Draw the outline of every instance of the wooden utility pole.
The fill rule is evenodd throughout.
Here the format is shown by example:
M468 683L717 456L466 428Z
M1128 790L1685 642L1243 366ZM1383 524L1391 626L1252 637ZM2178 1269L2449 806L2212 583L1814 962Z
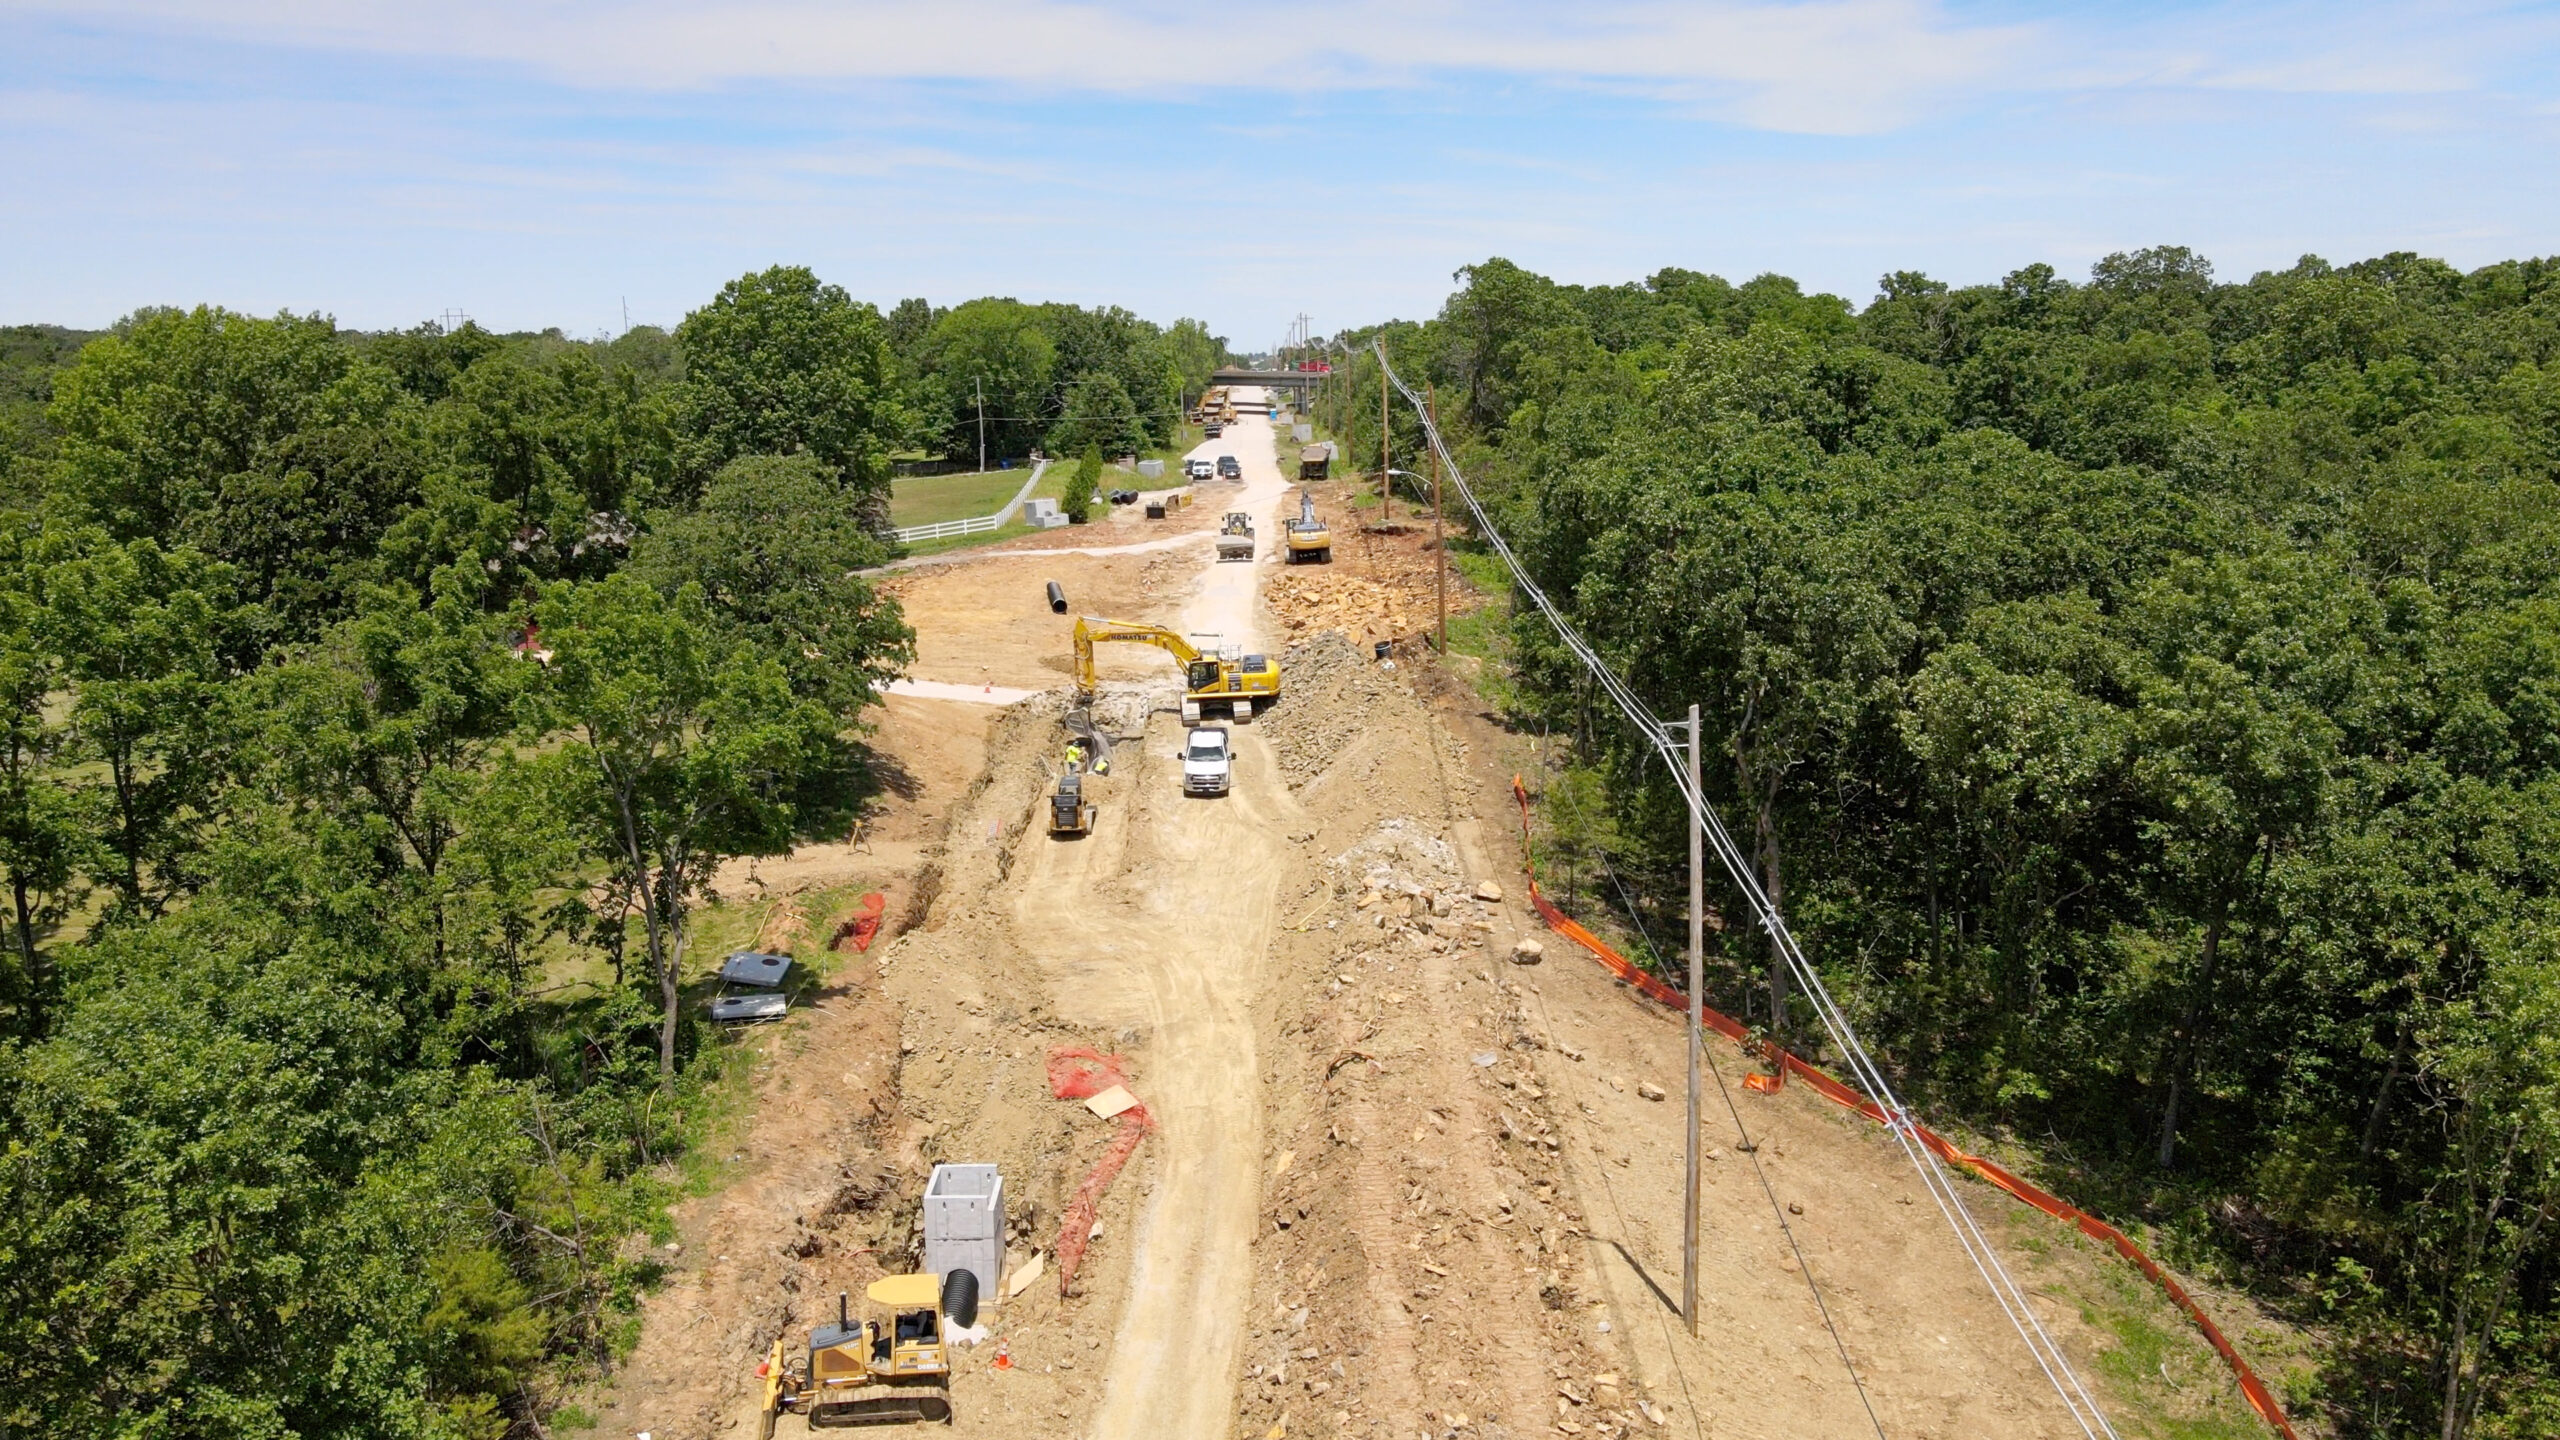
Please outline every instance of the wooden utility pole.
M1431 485L1431 501L1434 513L1434 545L1436 557L1437 623L1438 651L1445 661L1448 651L1447 628L1447 556L1441 485L1441 469L1438 448L1429 444L1431 434L1436 432L1436 383L1427 388L1427 412L1430 423L1425 438L1430 455Z
M1691 1336L1698 1334L1698 1254L1700 1222L1700 1149L1703 1043L1703 830L1697 811L1689 811L1689 871L1687 969L1689 1002L1682 1312ZM1690 792L1701 796L1701 708L1694 704L1689 708L1686 764Z
M973 379L973 390L975 394L978 420L978 446L980 469L982 473L986 470L986 448L982 377Z
M1392 476L1389 416L1389 387L1387 367L1381 350L1380 354L1381 378L1381 464L1379 476L1382 505L1382 525L1392 521Z

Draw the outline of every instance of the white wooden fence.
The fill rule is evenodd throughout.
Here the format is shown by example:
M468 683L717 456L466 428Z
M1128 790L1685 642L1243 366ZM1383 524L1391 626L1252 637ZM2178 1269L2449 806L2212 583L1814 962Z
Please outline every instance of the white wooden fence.
M893 533L902 544L994 531L1009 522L1037 485L1051 462L1044 458L1035 464L1023 486L1003 508L990 515L895 529Z
M1003 512L964 519L896 529L894 533L901 543L912 543L998 530L1006 517Z

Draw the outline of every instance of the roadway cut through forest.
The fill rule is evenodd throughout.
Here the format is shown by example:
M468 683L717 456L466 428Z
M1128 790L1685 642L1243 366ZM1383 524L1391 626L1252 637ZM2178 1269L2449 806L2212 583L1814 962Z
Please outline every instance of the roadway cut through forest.
M1048 836L1043 799L1058 755L1068 620L1048 612L1040 581L1061 580L1076 611L1162 624L1230 648L1278 646L1262 596L1290 496L1259 415L1202 451L1237 455L1248 483L1199 486L1198 510L1252 510L1264 552L1251 564L1214 562L1190 511L1163 523L1110 513L1105 539L1194 530L1182 543L1049 547L1034 566L953 561L898 578L921 652L879 749L939 838L896 858L895 936L871 956L840 960L822 1004L756 1041L768 1062L725 1189L676 1207L681 1248L647 1307L639 1348L600 1407L600 1433L724 1440L752 1423L754 1360L834 1313L834 1294L914 1263L916 1198L934 1161L995 1162L1008 1178L1015 1264L1047 1251L1048 1274L990 1309L991 1343L955 1352L956 1435L1059 1437L1345 1435L1794 1437L1866 1433L1869 1402L1896 1440L2019 1440L2068 1430L2048 1388L1881 1135L1799 1092L1740 1096L1756 1149L1711 1115L1704 1240L1706 1324L1693 1340L1667 1305L1680 1273L1679 1023L1557 944L1539 966L1513 963L1513 943L1545 934L1517 892L1522 856L1507 779L1541 758L1433 664L1387 669L1344 639L1316 637L1287 653L1284 700L1238 736L1235 791L1219 801L1180 794L1174 666L1155 650L1107 645L1098 657L1111 729L1142 735L1093 786L1102 814L1090 837ZM1060 1211L1115 1129L1048 1091L1044 1059L1058 1045L1115 1049L1158 1125L1111 1191L1072 1296L1054 1283ZM2111 1259L1979 1186L1970 1192L2079 1363L2112 1343L2079 1316L2117 1303ZM2161 1313L2170 1416L2246 1420L2226 1371ZM1367 535L1291 585L1357 587L1428 558L1416 533ZM1840 1343L1809 1296L1807 1270L1823 1283ZM2207 1295L2248 1344L2246 1307ZM1006 689L1049 692L1007 708L985 703ZM1844 1344L1867 1384L1862 1399L1838 1357ZM799 859L765 872L794 885Z

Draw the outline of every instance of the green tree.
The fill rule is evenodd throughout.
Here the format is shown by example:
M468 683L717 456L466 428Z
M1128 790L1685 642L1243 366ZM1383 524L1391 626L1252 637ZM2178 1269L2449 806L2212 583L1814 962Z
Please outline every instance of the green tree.
M2132 623L2151 641L2153 674L2143 680L2135 719L2136 779L2155 796L2154 825L2169 882L2167 898L2195 929L2196 957L2167 1042L2156 1160L2166 1170L2174 1161L2181 1108L2215 1003L2225 950L2237 926L2261 926L2267 883L2277 861L2318 831L2351 738L2344 727L2360 723L2373 676L2364 656L2369 602L2295 557L2277 555L2179 565L2138 601Z
M454 945L449 914L457 898L447 864L499 742L513 729L515 703L531 667L507 651L500 622L478 608L476 582L466 571L448 570L437 577L434 598L422 608L405 591L379 586L368 592L362 610L304 653L259 673L243 688L241 709L261 722L240 768L264 772L281 804L361 831L380 826L381 885L421 905L435 965L441 969Z
M783 666L747 646L722 648L701 585L689 583L667 598L634 575L618 574L603 581L554 587L536 612L552 656L529 713L536 735L566 730L571 742L552 757L553 777L588 845L636 898L645 934L645 955L659 1004L658 1069L663 1083L675 1074L689 916L720 861L731 856L782 854L794 839L794 794L804 772L825 759L836 724L821 705L795 697Z
M719 643L746 642L783 667L797 696L823 704L839 724L853 724L914 658L914 638L895 599L882 594L861 572L884 561L886 550L866 529L852 496L831 484L813 460L805 457L747 457L730 463L711 481L695 510L663 519L634 545L633 570L671 598L689 584L698 585Z
M18 974L12 990L23 1030L41 1034L57 987L46 940L76 897L75 882L86 842L63 764L71 735L50 710L65 682L47 616L48 578L62 551L61 537L17 518L18 523L0 526L0 868L9 883L10 923Z
M1082 375L1069 390L1065 412L1049 433L1049 448L1058 453L1079 453L1090 447L1113 455L1139 452L1147 447L1147 433L1127 390L1115 375L1096 372Z
M982 450L992 460L1024 456L1039 443L1057 411L1057 346L1043 326L1039 310L1012 300L991 298L966 302L937 317L923 345L923 361L933 375L943 428L939 447L953 460L974 463Z
M435 1143L440 1129L473 1124L482 1105L415 1066L425 1014L399 948L356 906L340 906L328 925L297 925L280 909L215 894L157 924L117 931L85 958L77 998L47 1043L0 1059L0 1338L0 1428L60 1435L362 1433L427 1439L445 1434L425 1380L435 1359L422 1322L434 1301L426 1263L464 1215L486 1151ZM328 871L319 850L295 847L295 862L260 878L279 897Z
M2519 1343L2526 1338L2515 1317L2560 1206L2560 964L2543 925L2529 921L2490 938L2491 966L2477 994L2444 1008L2428 1027L2419 1080L2451 1129L2445 1167L2427 1188L2430 1203L2419 1210L2418 1247L2438 1325L2434 1362L2436 1429L2442 1440L2461 1440L2477 1425L2484 1401L2498 1397L2549 1416L2553 1398Z
M675 332L684 356L685 376L676 397L680 468L687 485L700 487L730 461L744 455L809 455L860 500L874 529L886 526L890 451L908 431L886 329L877 310L800 266L778 266L731 281L711 303L689 314Z
M343 613L368 572L377 537L418 496L424 464L415 403L403 395L394 372L358 358L324 317L259 319L201 308L139 312L84 351L59 378L50 416L62 439L56 507L123 540L150 538L168 546L186 545L233 566L246 597L266 603L291 624L308 626Z
M148 537L120 545L101 538L51 568L45 622L74 697L70 717L76 757L101 767L103 783L86 786L79 798L101 840L90 878L114 892L120 918L154 917L196 881L195 863L219 793L227 734L221 704L227 643L235 642L241 618L229 603L230 570L188 549L165 551Z
M1088 443L1064 490L1061 507L1072 523L1085 524L1099 487L1103 467L1100 445Z
M1165 331L1165 344L1168 356L1179 378L1181 403L1187 409L1208 388L1211 377L1217 369L1230 363L1231 357L1225 338L1211 335L1204 322L1186 317L1178 320Z

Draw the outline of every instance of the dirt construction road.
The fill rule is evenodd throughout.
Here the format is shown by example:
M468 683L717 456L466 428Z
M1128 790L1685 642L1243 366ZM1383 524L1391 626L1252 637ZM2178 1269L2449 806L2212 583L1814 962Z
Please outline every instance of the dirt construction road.
M1097 1440L1225 1434L1232 1413L1262 1153L1262 1091L1252 1015L1273 933L1284 834L1296 812L1267 745L1241 725L1233 792L1224 799L1189 799L1158 783L1106 814L1086 841L1032 848L1017 903L1016 925L1037 940L1061 1015L1077 1023L1150 1036L1144 1098L1159 1125L1156 1179L1135 1237L1130 1293L1091 1434ZM1233 651L1261 645L1256 585L1263 563L1219 562L1204 554L1204 572L1177 628ZM1235 454L1246 475L1242 492L1209 488L1203 506L1253 511L1266 550L1285 485L1277 469L1267 419L1242 418L1196 455ZM1145 745L1169 753L1178 745L1179 724L1159 713L1149 725Z
M1246 481L1199 485L1196 506L1151 523L1122 506L1080 547L1060 533L894 578L920 639L914 676L890 691L873 751L886 798L858 838L723 871L721 937L764 937L795 904L805 954L821 954L839 908L867 887L887 892L897 932L866 955L835 954L799 1015L747 1038L756 1105L716 1147L731 1169L719 1189L674 1204L636 1350L585 1403L601 1435L734 1440L758 1420L754 1366L779 1336L796 1348L842 1294L921 1263L916 1197L937 1161L999 1164L1007 1180L1009 1267L1049 1266L988 1310L989 1343L954 1352L955 1437L1012 1440L1257 1437L1782 1440L1887 1432L1899 1440L2033 1440L2075 1432L1880 1131L1797 1088L1736 1096L1750 1142L1711 1114L1702 1210L1705 1325L1693 1340L1674 1309L1682 1241L1681 1025L1544 930L1518 894L1524 857L1511 780L1552 776L1553 754L1426 654L1379 664L1366 641L1412 628L1341 580L1426 572L1423 552L1356 526L1338 569L1284 571L1276 554L1292 494L1259 414L1196 453L1236 456ZM2126 1266L1987 1190L1975 1202L2072 1356L2123 1405L2121 1434L2255 1433L2220 1363ZM1143 645L1101 648L1102 716L1123 735L1090 836L1053 839L1044 821L1066 701L1067 626L1041 590L1056 579L1078 612L1162 623L1221 648L1282 656L1285 699L1236 735L1233 794L1192 800L1179 791L1175 666ZM1114 1049L1158 1126L1108 1193L1072 1291L1055 1282L1069 1199L1118 1128L1050 1092L1044 1062L1060 1046ZM1216 562L1207 535L1233 509L1254 514L1260 552L1251 563ZM2128 1369L2115 1334L2165 1337ZM1737 1076L1751 1062L1718 1040L1718 1062Z

